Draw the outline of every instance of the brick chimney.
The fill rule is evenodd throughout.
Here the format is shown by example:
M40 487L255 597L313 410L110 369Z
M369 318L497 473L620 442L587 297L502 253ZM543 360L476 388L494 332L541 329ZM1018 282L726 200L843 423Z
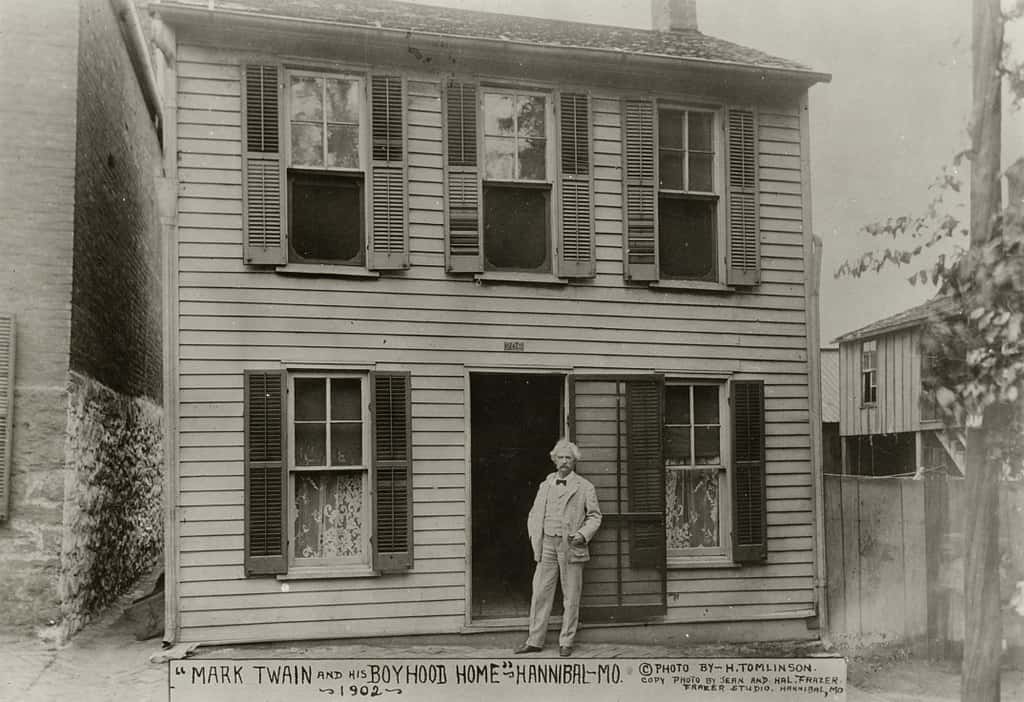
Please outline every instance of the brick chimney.
M697 0L651 0L652 20L652 28L657 31L665 32L676 31L698 30L697 13Z

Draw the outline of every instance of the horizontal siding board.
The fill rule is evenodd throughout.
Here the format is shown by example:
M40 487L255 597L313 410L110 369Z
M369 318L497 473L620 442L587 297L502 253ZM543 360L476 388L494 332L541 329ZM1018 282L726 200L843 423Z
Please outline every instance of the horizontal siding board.
M356 592L369 590L386 592L394 589L400 592L431 588L460 586L464 584L464 576L460 573L436 573L430 574L416 573L400 578L373 577L369 578L346 578L344 588L338 588L334 582L322 579L295 580L289 581L289 592L294 594L309 593L323 593ZM182 594L188 597L219 597L223 598L261 596L276 596L280 594L280 583L274 579L261 578L232 581L191 581L182 585Z
M283 600L274 593L264 593L248 595L217 595L189 598L183 604L183 611L196 612L212 612L248 609L286 609L305 607L331 607L376 604L424 603L456 600L462 603L466 590L462 585L448 586L405 588L373 588L306 591L292 591Z
M417 617L407 617L358 620L341 622L331 621L308 621L301 624L291 623L240 625L213 627L198 626L181 628L181 638L183 642L219 641L224 642L284 641L300 639L326 639L344 637L376 636L384 631L393 636L458 632L464 623L464 614L460 612L458 616L452 615L447 616L427 614Z

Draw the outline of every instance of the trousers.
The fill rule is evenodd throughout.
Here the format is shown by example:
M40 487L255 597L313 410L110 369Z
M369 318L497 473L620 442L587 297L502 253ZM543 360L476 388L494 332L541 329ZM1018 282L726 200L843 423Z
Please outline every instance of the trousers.
M582 589L583 562L574 563L568 562L566 540L561 537L543 535L542 559L537 563L533 580L529 632L526 644L539 647L543 646L557 584L560 578L563 596L563 613L559 642L559 646L572 646L578 626L580 597Z

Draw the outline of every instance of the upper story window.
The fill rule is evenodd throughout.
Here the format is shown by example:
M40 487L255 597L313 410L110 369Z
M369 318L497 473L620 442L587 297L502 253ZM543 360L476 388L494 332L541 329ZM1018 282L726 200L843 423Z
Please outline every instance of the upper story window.
M862 342L861 351L861 368L862 404L873 404L877 403L877 340L871 340Z
M483 90L482 101L484 260L485 270L548 272L552 271L551 250L551 224L552 166L550 162L551 121L549 96L544 93L488 88Z
M761 281L758 189L759 171L757 144L759 138L758 113L754 108L735 106L712 108L641 97L624 99L622 109L625 278L632 282L666 281L688 287L752 286ZM782 138L797 143L799 130L793 129ZM799 195L785 196L795 206L799 204Z
M666 278L713 281L718 280L718 203L716 169L716 114L711 111L661 106L658 111L658 243L661 276Z
M286 107L287 121L287 175L289 260L363 266L365 253L364 183L366 170L365 99L364 81L359 77L291 70L287 75Z

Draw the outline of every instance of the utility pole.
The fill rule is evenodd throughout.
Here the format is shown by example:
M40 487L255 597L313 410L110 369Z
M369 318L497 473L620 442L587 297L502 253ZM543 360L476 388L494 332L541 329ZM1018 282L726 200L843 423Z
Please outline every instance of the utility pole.
M964 587L965 591L964 653L962 667L961 700L965 702L1000 702L1001 625L999 575L998 513L1001 466L989 464L986 458L987 434L997 431L1006 410L994 404L980 417L969 418L967 430ZM1003 29L999 0L973 0L972 23L973 90L970 207L970 248L975 255L992 236L995 219L1000 210L1001 84L1000 62L1002 49Z

